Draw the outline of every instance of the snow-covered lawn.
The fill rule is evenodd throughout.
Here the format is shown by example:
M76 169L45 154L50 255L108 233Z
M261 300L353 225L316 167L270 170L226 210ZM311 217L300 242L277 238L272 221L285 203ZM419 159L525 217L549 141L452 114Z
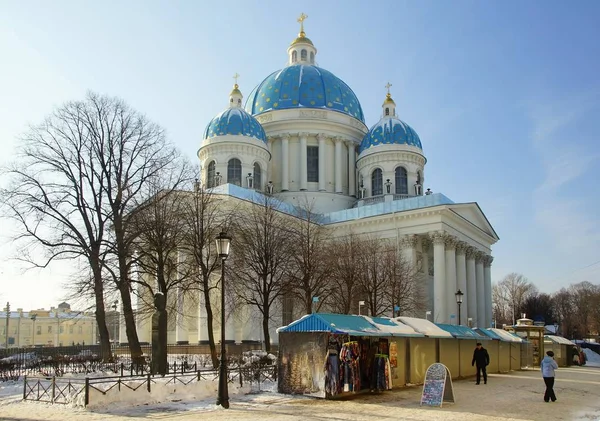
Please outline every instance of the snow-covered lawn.
M55 405L21 401L22 384L17 382L0 383L0 419L36 421L80 420L85 421L130 421L134 418L190 420L216 420L304 421L313 419L324 420L412 420L487 421L510 420L517 421L590 420L600 420L600 368L592 366L600 360L600 355L588 355L588 366L563 368L558 369L555 389L558 399L556 403L543 402L544 383L538 370L513 372L509 374L491 374L487 385L475 385L472 379L454 381L455 404L444 404L442 408L420 407L421 386L375 394L360 395L351 400L331 401L277 394L273 382L262 383L262 388L271 392L249 393L249 389L230 386L231 409L225 410L215 405L217 383L209 384L201 382L185 392L181 389L172 394L167 387L158 394L160 387L156 385L157 395L150 399L137 399L133 402L129 399L98 401L86 409L64 405ZM156 402L156 396L160 396L161 403Z

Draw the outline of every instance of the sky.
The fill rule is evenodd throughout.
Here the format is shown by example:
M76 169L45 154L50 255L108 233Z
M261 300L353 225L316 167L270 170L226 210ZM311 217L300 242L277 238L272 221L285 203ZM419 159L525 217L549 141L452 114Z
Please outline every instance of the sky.
M598 223L600 162L600 3L594 1L562 2L555 1L503 2L452 1L310 1L214 2L184 1L0 1L0 164L11 163L21 134L67 100L82 99L88 90L119 97L166 129L169 139L188 157L195 161L203 130L213 116L225 109L236 71L242 92L246 95L270 73L285 66L288 46L298 33L297 16L306 13L305 31L318 50L316 62L346 82L359 98L369 127L378 121L388 81L397 106L397 114L419 134L427 160L424 185L458 202L478 202L501 239L493 248L492 282L497 282L510 272L523 273L541 292L552 293L582 280L600 284L600 228ZM55 264L43 270L28 269L14 260L14 224L0 218L0 303L10 301L13 310L55 307L65 296L64 287L76 269L72 263Z

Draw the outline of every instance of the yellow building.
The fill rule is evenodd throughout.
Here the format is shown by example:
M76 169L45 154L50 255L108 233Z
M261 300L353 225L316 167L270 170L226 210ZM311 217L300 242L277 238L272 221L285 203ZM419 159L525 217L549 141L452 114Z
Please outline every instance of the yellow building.
M6 308L0 314L0 347L6 347L8 338L8 347L57 346L67 346L81 344L96 344L97 327L94 315L89 313L71 310L69 305L63 302L56 308L52 307L48 311L43 309L27 311L19 308L15 311L10 311L8 322L8 336L6 319L7 315Z

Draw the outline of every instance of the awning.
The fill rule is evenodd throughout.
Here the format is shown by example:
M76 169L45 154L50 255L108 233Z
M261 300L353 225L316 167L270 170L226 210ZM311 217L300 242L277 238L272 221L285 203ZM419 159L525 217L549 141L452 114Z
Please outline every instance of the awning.
M463 339L488 340L492 339L487 336L483 336L479 334L471 328L465 326L448 324L443 324L437 323L436 325L442 329L450 333L454 338Z
M389 318L377 317L372 318L360 315L351 315L327 313L314 313L303 317L287 326L278 328L276 332L329 332L337 334L347 334L351 336L401 337L412 336L422 337L423 335L417 332L410 327Z
M502 329L492 328L491 328L487 330L489 330L495 333L502 338L502 340L509 342L520 342L518 343L524 342L523 339L516 335L514 335Z
M499 340L506 341L502 337L490 330L481 328L475 328L475 329L480 335L484 335L488 337L493 340Z
M399 321L413 328L417 332L422 334L428 337L435 338L453 338L453 335L446 331L442 329L433 323L425 319L416 318L408 317L399 317L394 319Z
M543 337L555 343L567 345L575 346L576 344L569 340L563 337L554 335L547 335Z

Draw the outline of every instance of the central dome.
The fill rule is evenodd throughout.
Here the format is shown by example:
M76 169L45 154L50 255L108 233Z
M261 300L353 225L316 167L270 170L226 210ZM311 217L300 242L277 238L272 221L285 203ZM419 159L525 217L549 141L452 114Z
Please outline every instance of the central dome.
M360 104L356 96L347 84L327 70L308 64L296 64L275 72L270 75L252 91L247 100L245 107L248 112L255 115L274 110L298 108L327 109L344 113L357 119L364 123L364 115Z

